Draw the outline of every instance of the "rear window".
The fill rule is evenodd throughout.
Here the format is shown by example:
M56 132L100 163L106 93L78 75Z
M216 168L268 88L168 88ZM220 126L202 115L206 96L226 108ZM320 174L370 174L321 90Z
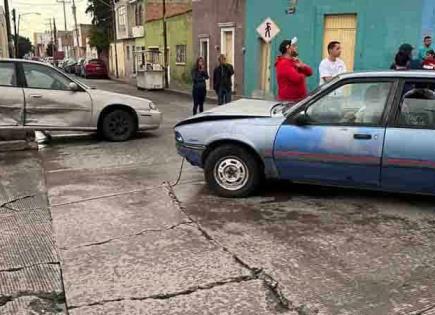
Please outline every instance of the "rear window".
M91 64L102 64L104 63L100 60L95 59L93 60L89 60L88 63Z

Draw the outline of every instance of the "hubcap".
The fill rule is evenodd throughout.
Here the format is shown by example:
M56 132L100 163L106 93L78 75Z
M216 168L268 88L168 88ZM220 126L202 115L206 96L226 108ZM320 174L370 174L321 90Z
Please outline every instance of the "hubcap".
M216 164L214 172L214 176L217 183L223 188L227 190L235 191L241 189L245 186L248 181L249 177L249 172L247 167L245 163L234 157L228 157L221 160Z
M116 135L122 135L126 133L128 131L129 127L129 123L126 118L122 115L118 115L111 117L111 118L109 122L109 128L112 133Z

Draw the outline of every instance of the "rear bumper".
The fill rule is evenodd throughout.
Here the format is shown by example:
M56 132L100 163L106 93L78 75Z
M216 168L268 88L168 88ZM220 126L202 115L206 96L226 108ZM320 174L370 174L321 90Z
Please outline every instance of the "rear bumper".
M202 158L204 151L206 150L206 146L200 145L194 145L177 143L177 146L176 144L178 154L183 157L186 158L187 161L194 166L203 167Z

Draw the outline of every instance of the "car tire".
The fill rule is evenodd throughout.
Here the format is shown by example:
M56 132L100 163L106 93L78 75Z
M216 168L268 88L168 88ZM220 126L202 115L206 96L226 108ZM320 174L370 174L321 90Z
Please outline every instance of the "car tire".
M100 133L106 139L110 141L117 142L125 141L129 139L136 133L137 129L137 125L136 120L133 114L127 110L121 109L116 109L109 112L102 117L102 121L100 127L101 128Z
M241 198L246 197L254 193L258 188L263 177L263 169L256 156L255 156L247 150L239 146L233 145L223 145L215 149L207 156L204 167L205 180L210 189L218 195L227 198Z

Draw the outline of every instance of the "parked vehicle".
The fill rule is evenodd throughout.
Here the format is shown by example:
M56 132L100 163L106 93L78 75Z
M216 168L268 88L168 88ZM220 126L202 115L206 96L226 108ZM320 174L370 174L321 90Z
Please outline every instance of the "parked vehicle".
M81 72L80 76L86 78L90 77L107 78L108 74L107 69L105 64L102 60L96 59L89 59L91 60L86 60L81 68Z
M162 115L150 100L90 88L80 82L69 77L60 70L52 66L38 62L13 59L1 59L0 64L0 94L2 98L0 105L0 129L57 130L96 131L109 141L124 141L132 137L136 131L158 129L161 123Z
M73 59L68 59L67 61L63 63L63 70L68 73L75 74L75 68L77 64L77 61Z
M175 134L178 152L192 164L204 168L206 181L210 188L218 194L227 197L244 197L254 192L264 177L311 183L399 192L435 195L435 74L431 72L405 71L401 72L373 72L344 74L318 89L304 100L292 107L273 101L264 101L243 99L190 118L176 125Z
M77 64L75 66L75 71L74 73L79 76L82 72L82 68L84 64L86 59L84 58L80 58L77 60Z

